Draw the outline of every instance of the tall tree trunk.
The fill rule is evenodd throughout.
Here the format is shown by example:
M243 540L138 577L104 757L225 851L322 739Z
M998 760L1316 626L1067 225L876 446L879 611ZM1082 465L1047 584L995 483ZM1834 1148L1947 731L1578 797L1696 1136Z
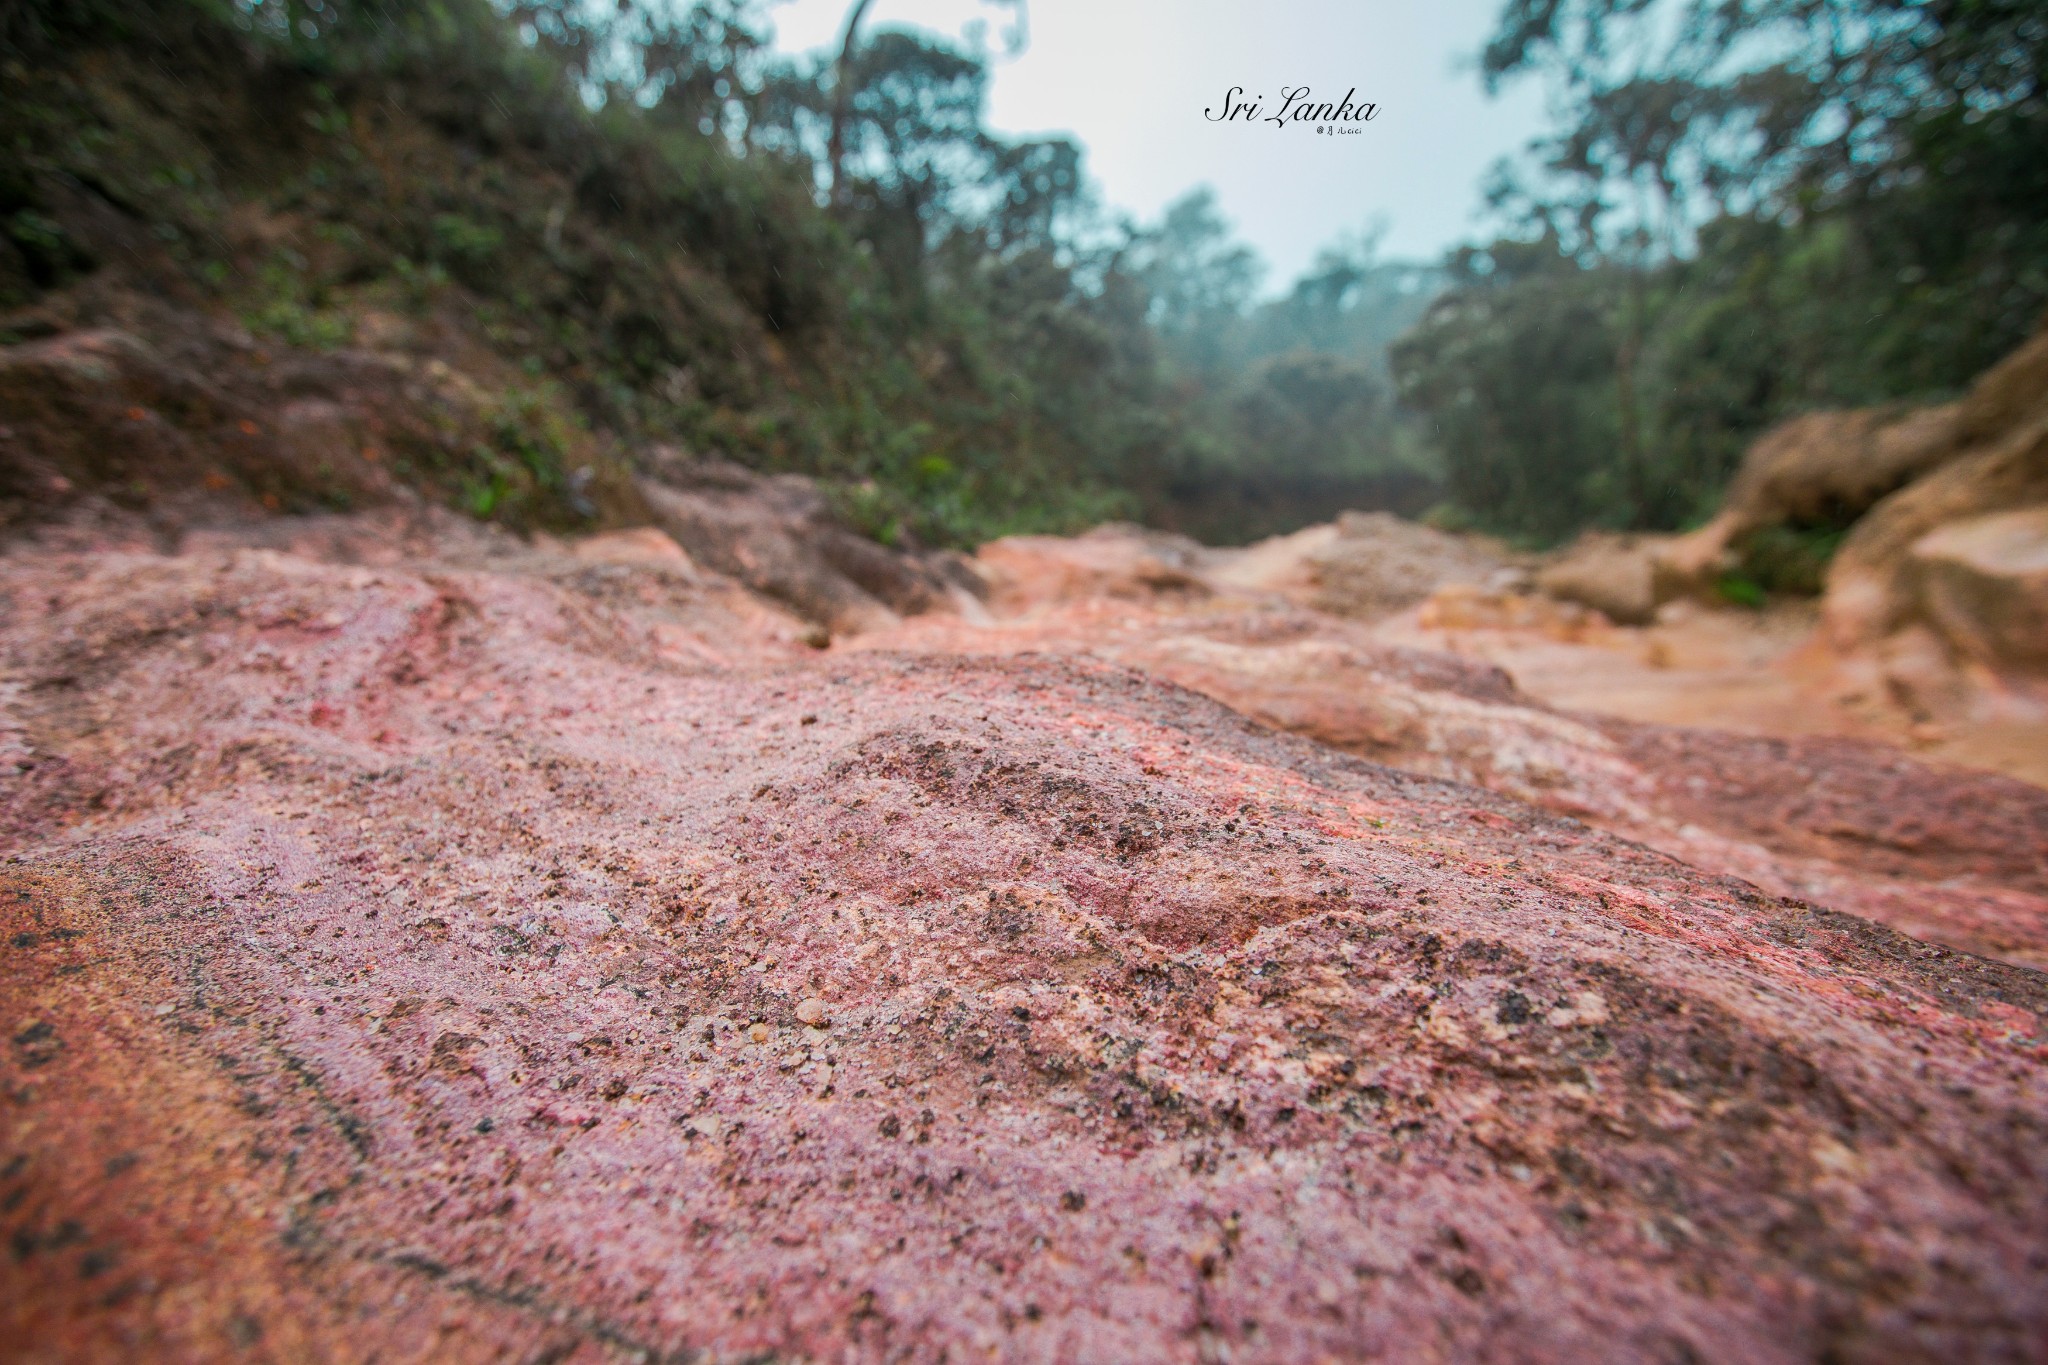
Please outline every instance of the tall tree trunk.
M1627 324L1616 358L1618 436L1621 448L1624 483L1631 503L1630 525L1638 530L1647 525L1650 496L1647 456L1643 447L1637 391L1637 371L1647 325L1646 266L1640 259L1629 271L1630 283Z
M850 111L852 62L858 43L858 29L873 0L855 0L848 14L843 33L841 48L835 64L834 89L827 155L831 179L831 203L835 208L845 206L849 199L849 192L845 182L844 143L845 125Z

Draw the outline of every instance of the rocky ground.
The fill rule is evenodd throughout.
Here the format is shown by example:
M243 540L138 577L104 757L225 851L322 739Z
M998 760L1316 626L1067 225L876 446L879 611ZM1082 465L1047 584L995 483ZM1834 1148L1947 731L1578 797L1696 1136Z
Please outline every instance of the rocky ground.
M1616 628L1595 613L1511 588L1516 567L1438 533L1365 519L1241 551L1214 551L1134 528L1106 528L1076 540L1021 538L986 547L979 559L993 586L988 612L922 615L855 647L942 653L1086 655L1142 671L1210 696L1259 721L1404 770L1475 784L1644 842L1694 865L1882 921L1922 937L2032 965L2048 965L2048 792L2031 782L1917 760L1886 738L1910 739L1910 714L1844 706L1786 662L1810 636L1811 624L1689 607L1646 629ZM1954 718L1946 744L2007 740L1990 758L2008 771L2031 775L2048 755L2048 723L1985 727ZM1332 587L1374 578L1397 586L1342 598ZM1364 612L1332 612L1331 603L1364 599Z
M1403 647L1289 588L1301 557L1215 563L1184 544L1125 534L991 547L972 570L936 560L829 589L797 505L710 544L724 474L671 484L661 532L530 542L418 509L137 530L114 515L20 537L0 565L6 659L0 1177L4 1338L18 1359L2033 1360L2048 1337L2048 982L2041 974L2048 793L1853 740L1749 737L1552 711L1485 664Z

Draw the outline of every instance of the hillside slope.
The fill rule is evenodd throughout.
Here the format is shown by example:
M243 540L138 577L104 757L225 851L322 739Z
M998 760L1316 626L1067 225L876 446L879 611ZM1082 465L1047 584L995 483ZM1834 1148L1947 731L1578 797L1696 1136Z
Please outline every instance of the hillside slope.
M15 517L61 493L160 502L158 483L187 489L194 462L225 487L295 510L361 505L379 482L359 466L367 446L384 462L381 476L507 525L590 528L623 510L598 494L655 444L823 478L846 521L884 542L961 541L1010 529L1073 526L1127 506L1150 362L1141 325L1116 298L1088 294L1045 243L972 250L973 232L928 233L963 245L904 274L875 251L876 224L820 209L806 159L709 135L677 111L620 97L593 113L560 66L522 42L486 0L452 0L395 10L368 3L329 5L306 37L266 32L242 10L199 0L99 0L84 6L33 7L44 27L0 30L0 346L120 332L117 394L52 413L29 390L46 381L49 357L30 354L0 364L34 371L0 387L0 490ZM291 401L316 405L334 427L301 477L262 487L234 451ZM126 462L78 464L56 425L117 446L136 433L118 419L137 406L174 433ZM166 441L197 452L157 469Z

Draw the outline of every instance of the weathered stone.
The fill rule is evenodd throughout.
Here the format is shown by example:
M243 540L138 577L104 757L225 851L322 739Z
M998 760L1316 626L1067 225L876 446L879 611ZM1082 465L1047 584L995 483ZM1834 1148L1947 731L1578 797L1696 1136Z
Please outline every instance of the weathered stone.
M649 1357L1136 1359L2026 1358L2048 1327L2048 1132L2043 977L1787 900L1482 789L1398 772L1252 724L1212 702L1103 661L801 651L782 616L667 568L493 550L369 566L222 546L178 556L96 547L2 561L8 755L22 771L0 790L0 999L6 1002L0 1330L57 1358L357 1357L467 1359L645 1352ZM1868 845L1874 804L1903 886L1934 865L1911 800L1929 776L1908 763L1843 780L1803 815L1794 770L1820 755L1673 732L1680 749L1574 732L1549 718L1556 749L1655 775L1714 810L1713 776L1768 782L1742 804L1829 847ZM1422 656L1374 663L1412 695L1448 698L1418 732L1497 745L1531 719L1503 679ZM813 997L833 1000L829 1059L733 1038ZM2040 829L2014 825L1950 869L2004 856L2039 872ZM1620 794L1639 804L1673 799L1655 780Z
M572 1353L583 1340L651 1354L932 1355L988 1345L1011 1357L1319 1356L1680 1351L1757 1358L2019 1351L2042 1329L2035 1229L2048 1209L2040 1131L2041 978L1926 942L2048 961L2048 797L2019 784L1924 769L1870 744L1742 739L1561 715L1531 703L1497 670L1377 644L1362 625L1313 612L1338 535L1223 553L1133 530L994 547L977 570L999 615L929 616L819 658L748 554L816 514L812 503L699 538L705 564L653 530L531 546L445 517L276 520L190 538L176 556L92 540L0 561L7 669L0 797L11 1101L24 1110L0 1158L9 1332L71 1354L221 1355L258 1339L294 1356ZM1270 724L1412 770L1408 776L1265 730L1120 664L1200 690ZM1428 553L1400 566L1470 616L1484 594ZM1786 891L1911 927L1922 942L1776 896ZM1386 573L1346 601L1407 601ZM1813 1211L1789 1240L1779 1208Z
M1700 591L1733 565L1734 544L1751 531L1780 524L1855 525L1829 575L1828 608L1832 633L1843 649L1863 649L1913 622L1916 601L1907 554L1917 540L1944 523L2048 501L2048 446L2048 331L2042 331L1983 374L1959 402L1920 408L1891 406L1801 415L1768 431L1748 450L1717 514L1705 527L1654 546L1655 593L1662 600Z
M2048 505L1945 524L1914 542L1910 554L1921 614L1964 654L1990 664L2038 669L2048 665Z
M1035 604L1086 597L1106 600L1151 599L1164 592L1206 596L1211 590L1202 573L1218 556L1188 538L1116 522L1074 537L1016 536L1002 538L982 547L975 560L988 583L991 600L1000 610L1021 611Z
M653 470L639 485L658 525L697 561L779 602L830 633L853 634L885 628L906 614L970 603L956 561L948 557L890 550L840 525L816 484L799 476L764 476L723 460L690 460L674 452L654 452L647 458Z
M1916 593L1919 568L1914 562L1913 547L1943 526L2048 503L2048 413L1986 446L1974 449L1879 504L1854 527L1829 568L1825 606L1829 628L1837 644L1846 650L1864 647L1914 623L1925 600Z
M1715 517L1696 531L1650 543L1654 594L1660 602L1708 590L1719 575L1734 567L1736 543L1753 531L1780 525L1839 525L1852 520L1889 495L1957 456L1963 426L1959 404L1917 409L1893 406L1805 414L1782 423L1759 437L1746 453Z
M1412 607L1446 585L1483 585L1507 567L1507 557L1495 547L1469 537L1454 536L1383 512L1343 512L1331 526L1281 538L1275 543L1300 545L1302 587L1289 592L1297 601L1337 616L1370 620ZM1256 564L1259 547L1252 547L1245 558ZM1233 581L1247 583L1241 569Z
M1535 573L1535 586L1556 599L1594 608L1616 623L1641 625L1653 619L1658 600L1653 574L1653 544L1644 538L1603 533L1587 533Z

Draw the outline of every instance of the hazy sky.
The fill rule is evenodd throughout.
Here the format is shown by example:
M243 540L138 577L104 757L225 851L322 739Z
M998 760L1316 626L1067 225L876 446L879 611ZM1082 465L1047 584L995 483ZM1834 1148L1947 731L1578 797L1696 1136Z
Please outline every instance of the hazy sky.
M1190 187L1210 183L1237 230L1269 262L1268 292L1284 287L1329 241L1383 219L1386 255L1422 259L1479 233L1479 184L1486 167L1539 132L1543 102L1535 88L1519 84L1488 100L1471 65L1502 0L1029 0L1029 46L1021 56L998 64L991 81L990 122L1005 133L1072 133L1086 146L1089 171L1110 204L1148 220ZM1353 87L1381 111L1357 136L1318 136L1307 126L1206 122L1233 85L1277 110L1283 88L1305 86L1334 103ZM874 0L869 26L918 25L955 37L979 19L996 49L1010 13L969 0ZM780 49L799 51L834 43L850 0L786 0L772 8Z

